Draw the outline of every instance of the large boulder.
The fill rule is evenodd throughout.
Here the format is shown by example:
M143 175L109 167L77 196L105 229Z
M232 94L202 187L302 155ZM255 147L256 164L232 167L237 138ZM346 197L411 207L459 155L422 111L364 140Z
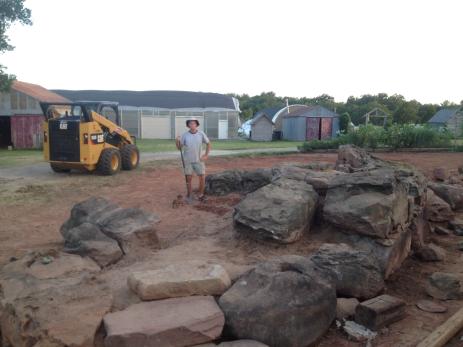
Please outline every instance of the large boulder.
M191 346L212 341L220 336L224 325L224 316L213 297L206 296L189 297L168 299L141 303L132 305L125 310L107 314L104 318L104 325L107 334L104 342L106 347L147 346L167 346L176 347Z
M347 244L342 243L338 244L324 244L319 249L311 258L315 265L325 273L327 277L333 278L338 296L362 298L366 299L374 297L380 293L385 287L384 278L384 274L379 265L378 260L369 253L362 250L355 249Z
M61 232L65 241L64 246L64 251L68 253L77 254L90 257L102 267L107 266L116 262L123 256L122 250L121 250L117 241L107 236L101 231L99 227L88 222L83 223L70 229L61 228Z
M398 225L405 225L409 218L409 206L407 186L398 180L393 169L387 168L381 168L367 172L360 172L339 176L333 179L327 193L323 210L324 219L330 223L346 231L379 238L388 238Z
M338 151L338 159L336 163L336 168L342 167L343 169L347 167L349 171L353 171L357 169L368 167L374 165L374 160L365 150L354 145L340 145Z
M191 262L183 264L175 264L156 270L134 272L129 275L128 280L128 286L143 300L155 300L167 298L180 297L196 295L221 295L230 287L231 281L227 273L223 267L217 264L213 265L197 262Z
M284 178L296 180L305 182L311 185L320 195L324 195L329 187L332 180L336 177L345 174L338 171L333 170L319 171L321 170L310 169L304 166L297 165L291 164L283 164L273 168L273 176L275 180L280 178Z
M64 239L65 250L71 253L89 256L103 266L109 265L120 259L123 253L128 253L135 248L137 253L140 248L154 248L158 246L158 240L154 225L161 220L157 215L135 208L122 208L101 197L92 197L75 205L71 210L70 218L61 226L60 231Z
M112 297L110 289L107 285L95 277L100 268L92 260L64 253L48 252L46 253L30 253L19 259L4 266L0 272L0 329L4 346L21 346L86 347L93 346L95 334L100 326L103 316L110 310L112 303Z
M206 193L213 195L224 195L235 192L238 193L248 193L253 191L270 183L273 176L271 169L257 169L252 171L230 170L214 174L211 174L206 177Z
M386 279L401 266L402 262L406 259L410 252L412 238L410 229L403 232L393 234L389 239L381 239L369 237L357 234L339 232L334 226L329 228L325 227L323 233L320 234L321 240L327 243L333 243L337 244L344 243L348 245L353 249L369 255L370 258L378 265L383 276Z
M430 221L437 222L445 222L453 219L454 213L451 208L450 205L438 196L430 189L427 189L427 201L425 207L425 218Z
M301 238L303 232L310 229L311 222L317 206L318 195L312 187L306 183L290 179L282 178L249 194L235 207L234 218L235 227L238 232L242 232L254 238L261 239L273 240L280 243L290 243L296 241Z
M429 188L433 190L435 194L448 203L454 211L463 211L463 187L458 185L453 185L441 183L429 183Z
M268 347L268 346L264 344L257 341L251 340L234 340L236 341L221 342L223 343L215 344L213 343L198 345L194 347L217 347L215 346L222 347Z
M435 272L429 277L425 287L427 294L436 299L445 300L459 300L463 298L463 275L459 274L439 272Z
M301 347L309 345L318 340L328 329L336 314L336 297L335 288L318 274L309 260L305 258L296 256L289 256L260 264L237 280L231 288L220 297L219 304L225 315L226 323L226 332L236 338L253 339L274 347Z

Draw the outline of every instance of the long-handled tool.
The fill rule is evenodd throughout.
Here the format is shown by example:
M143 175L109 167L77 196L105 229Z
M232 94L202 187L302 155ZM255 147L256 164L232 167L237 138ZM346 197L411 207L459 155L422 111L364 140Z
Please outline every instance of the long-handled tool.
M184 173L185 179L186 189L187 193L186 200L187 202L191 202L191 198L188 194L188 182L187 175L185 173L185 163L182 149L180 147L179 149L181 156L182 165Z

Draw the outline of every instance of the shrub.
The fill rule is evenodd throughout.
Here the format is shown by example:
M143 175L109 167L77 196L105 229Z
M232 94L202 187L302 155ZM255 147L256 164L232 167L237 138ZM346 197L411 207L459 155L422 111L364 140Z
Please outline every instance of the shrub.
M337 138L326 140L317 140L306 142L299 148L303 151L310 151L320 149L330 149L337 148L342 144L352 144L361 147L374 149L379 147L383 147L395 149L402 148L421 148L444 147L450 147L452 138L451 134L447 131L440 131L427 126L413 125L400 125L396 124L386 128L370 125L361 126L355 130L341 135Z

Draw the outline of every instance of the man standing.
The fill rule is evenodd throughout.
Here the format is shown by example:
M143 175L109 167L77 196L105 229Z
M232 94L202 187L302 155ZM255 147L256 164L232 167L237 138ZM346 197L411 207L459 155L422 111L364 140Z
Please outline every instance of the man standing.
M192 195L192 176L194 171L199 179L199 194L198 198L201 202L205 200L204 189L205 191L205 161L207 161L209 153L211 149L211 144L206 134L198 129L199 125L199 121L194 118L186 120L186 126L190 129L180 137L179 135L176 139L176 145L179 150L183 150L184 162L185 167L184 172L186 176L187 186L187 197L188 201L191 201ZM207 144L205 155L202 155L202 144Z

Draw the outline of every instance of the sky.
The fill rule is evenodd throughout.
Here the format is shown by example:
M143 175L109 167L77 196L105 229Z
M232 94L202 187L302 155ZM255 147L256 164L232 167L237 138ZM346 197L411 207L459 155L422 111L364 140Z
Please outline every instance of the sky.
M0 55L0 62L20 80L41 85L50 89L79 89L182 90L256 95L266 91L274 91L278 96L314 97L325 93L335 97L336 101L345 101L348 97L382 92L403 94L407 99L437 103L447 100L459 103L463 98L463 27L461 23L463 1L457 0L304 0L64 0L26 0L26 6L32 10L33 26L14 25L8 33L15 50Z

